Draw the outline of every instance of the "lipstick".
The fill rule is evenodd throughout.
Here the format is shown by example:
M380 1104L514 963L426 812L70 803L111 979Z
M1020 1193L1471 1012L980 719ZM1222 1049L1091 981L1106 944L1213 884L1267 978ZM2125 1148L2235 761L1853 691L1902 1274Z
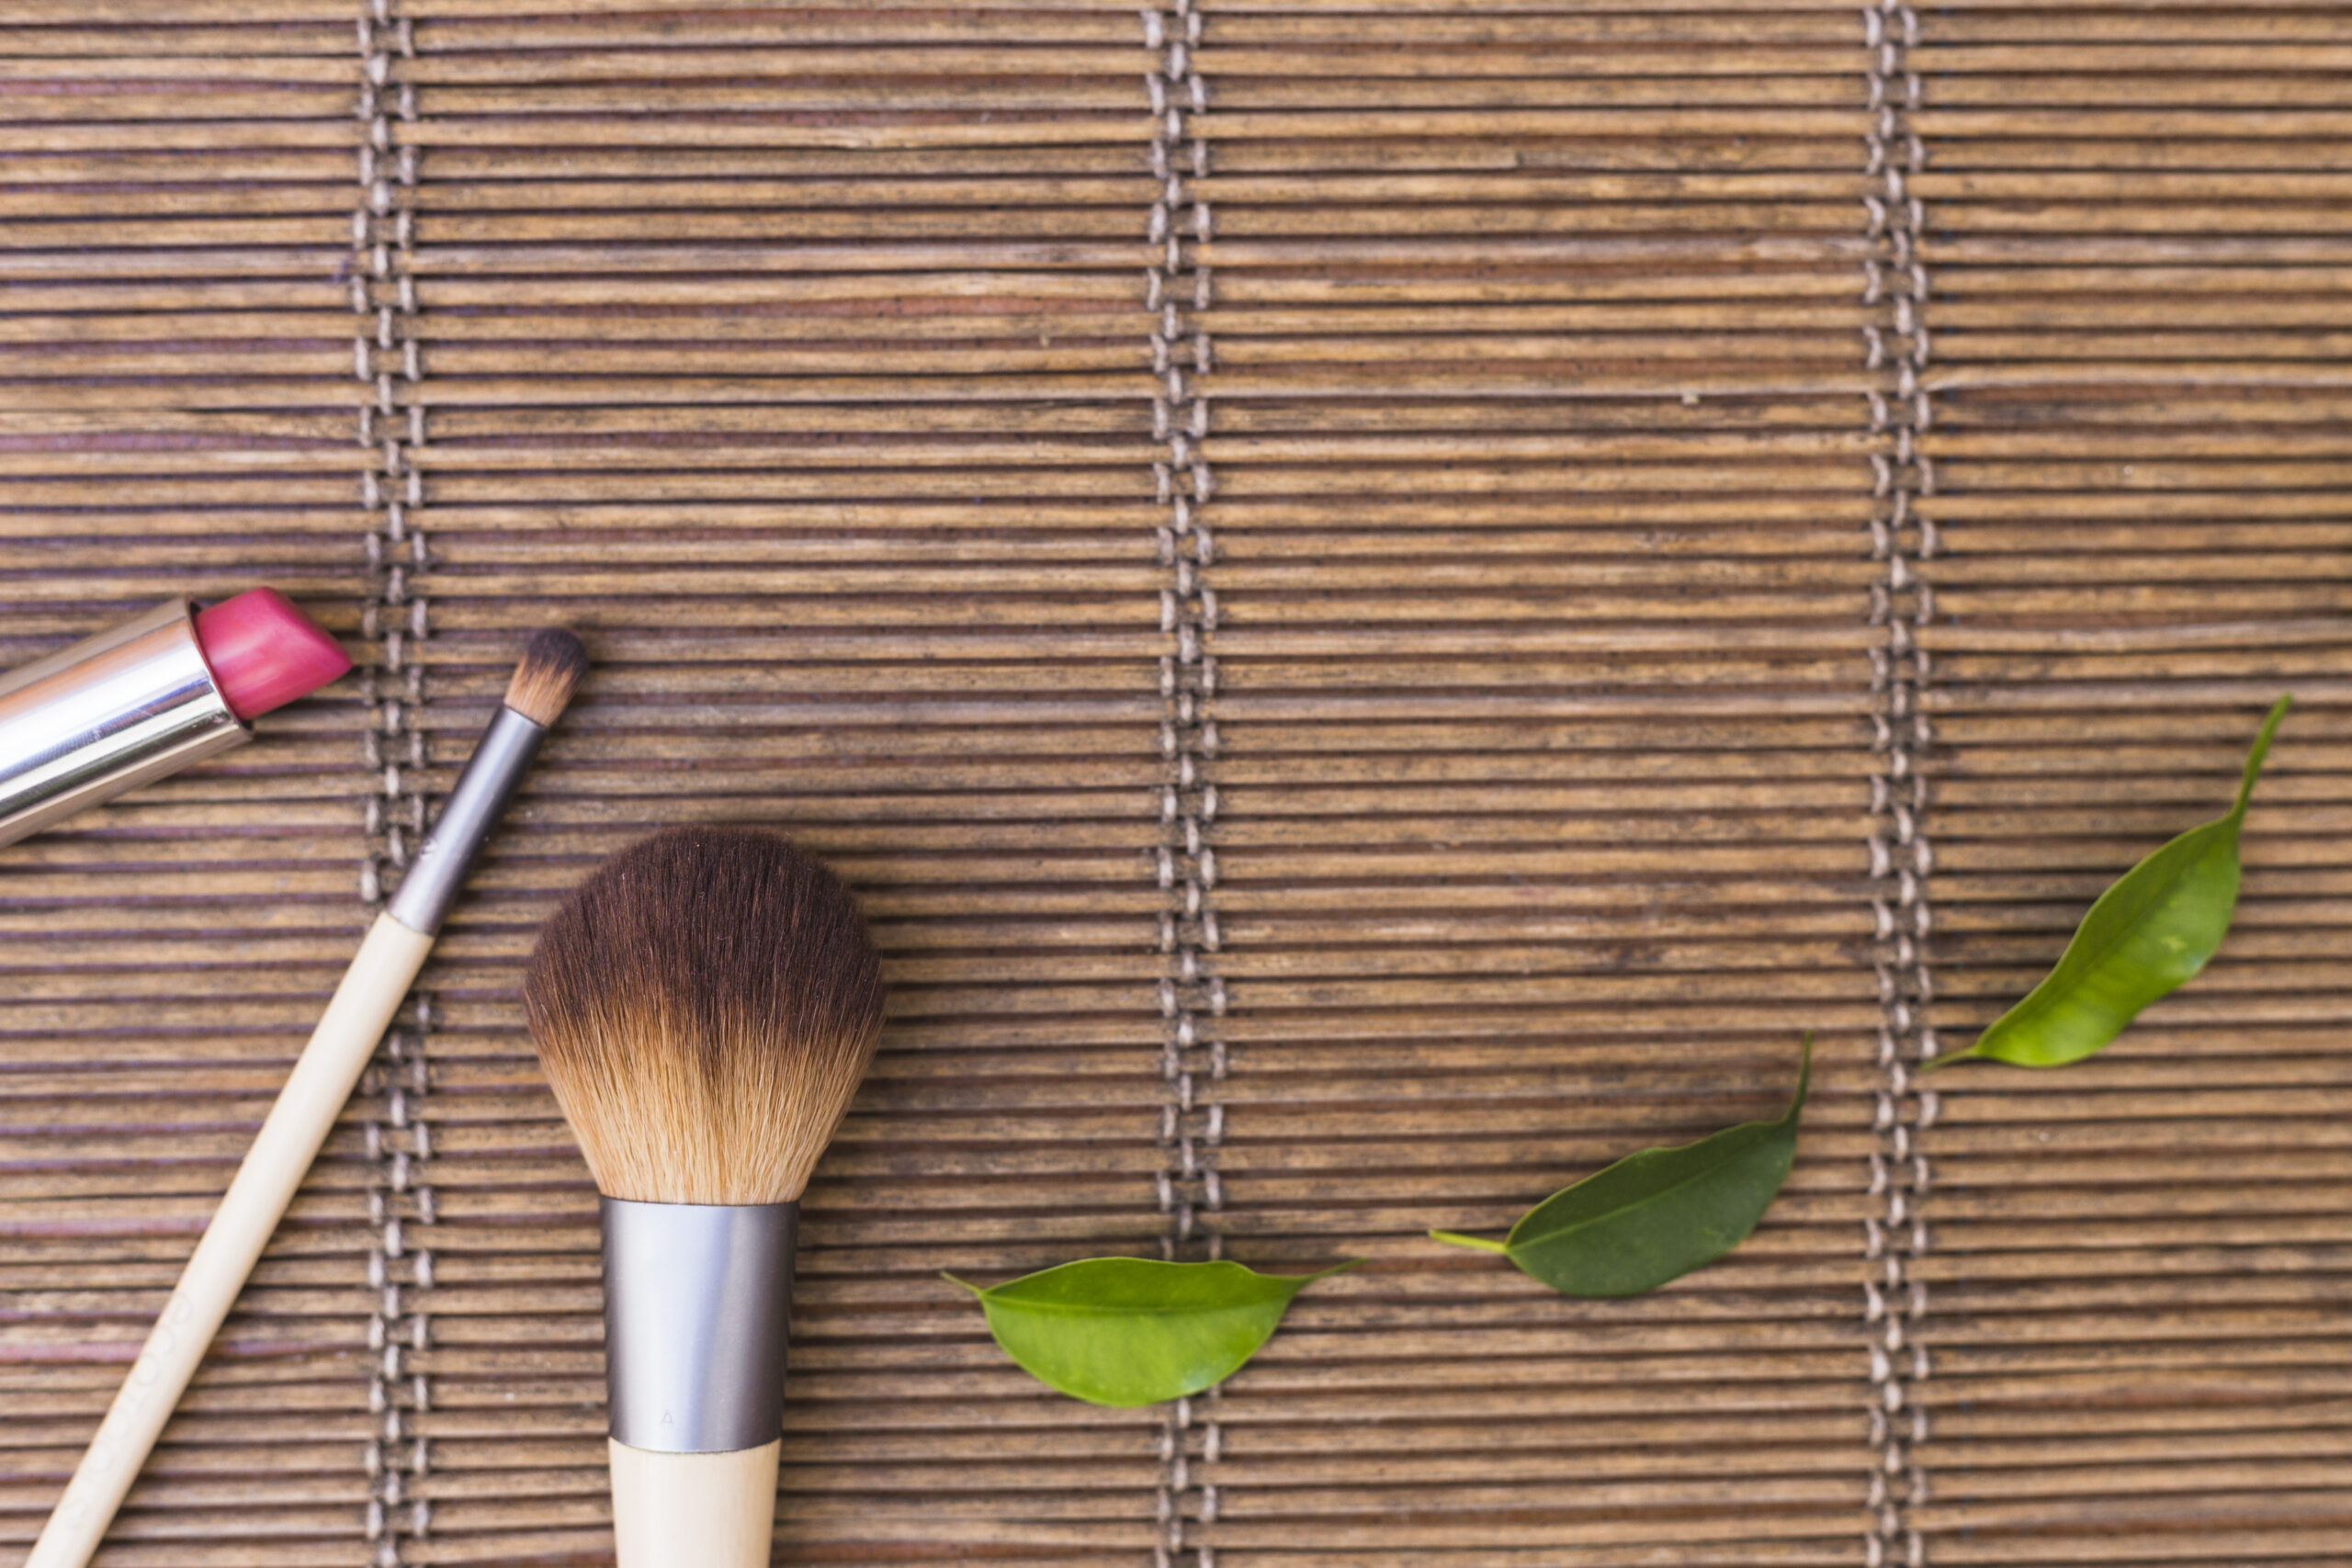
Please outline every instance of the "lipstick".
M250 720L328 683L352 667L342 648L275 589L256 588L200 610L187 599L175 599L62 651L0 676L0 845L18 840L57 820L251 739Z

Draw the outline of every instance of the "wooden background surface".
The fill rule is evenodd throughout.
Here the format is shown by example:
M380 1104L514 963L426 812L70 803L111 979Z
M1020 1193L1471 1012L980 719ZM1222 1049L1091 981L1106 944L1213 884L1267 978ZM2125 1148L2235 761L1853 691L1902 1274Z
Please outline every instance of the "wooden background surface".
M866 897L891 965L893 1025L806 1213L778 1554L790 1562L1324 1568L2352 1562L2352 1190L2351 670L2352 6L2310 4L1798 5L1753 0L1285 0L713 8L662 0L0 0L0 662L17 663L164 596L274 582L313 604L364 667L232 756L0 854L0 1562L28 1543L347 955L536 626L578 626L598 665L101 1558L110 1568L597 1562L606 1543L593 1194L522 1034L517 967L549 903L614 847L669 821L772 822L831 856ZM1052 1396L1001 1359L942 1269L991 1279L1102 1250L1299 1267L1360 1255L1226 1388L1171 1409L1106 1413ZM1914 1077L2031 983L2098 888L2172 831L2219 811L2264 706L2298 694L2248 829L2246 896L2224 958L2095 1065ZM1645 1299L1567 1302L1421 1229L1485 1228L1633 1145L1683 1139L1780 1103L1806 1028L1824 1051L1795 1176L1736 1258Z

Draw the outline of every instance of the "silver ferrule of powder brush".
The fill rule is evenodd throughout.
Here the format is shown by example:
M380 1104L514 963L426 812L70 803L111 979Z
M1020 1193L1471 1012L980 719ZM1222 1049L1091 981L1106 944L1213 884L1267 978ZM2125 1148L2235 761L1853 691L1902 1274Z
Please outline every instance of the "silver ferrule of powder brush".
M616 1443L658 1454L722 1453L761 1448L778 1439L782 1418L797 1203L707 1205L634 1201L605 1197L601 1200L610 1435Z
M530 718L503 703L474 750L409 872L387 908L387 913L413 931L427 935L436 931L458 895L474 859L529 765L548 731Z

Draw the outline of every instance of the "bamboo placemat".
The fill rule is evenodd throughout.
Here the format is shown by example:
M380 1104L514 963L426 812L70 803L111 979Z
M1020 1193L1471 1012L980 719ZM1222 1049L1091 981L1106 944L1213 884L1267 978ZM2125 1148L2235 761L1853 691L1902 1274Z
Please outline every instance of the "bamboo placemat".
M2347 600L2352 6L1296 0L721 9L655 0L0 0L0 660L12 665L162 597L272 581L315 605L364 667L232 756L0 854L0 1558L28 1543L369 915L536 626L580 627L598 665L99 1561L131 1565L594 1562L607 1558L592 1190L527 1052L516 984L536 921L602 854L662 822L773 822L832 857L868 898L895 987L884 1054L808 1202L778 1542L786 1562L1281 1567L2352 1562L2352 1108ZM1053 1397L1002 1360L941 1269L993 1278L1102 1250L1292 1267L1362 1256L1223 1390L1170 1409L1109 1413ZM2031 983L2098 888L2170 832L2219 811L2263 707L2298 694L2249 829L2245 900L2223 958L2090 1066L1914 1076ZM1577 1303L1419 1233L1489 1226L1630 1146L1683 1139L1780 1102L1805 1028L1823 1043L1797 1172L1737 1255L1648 1298Z

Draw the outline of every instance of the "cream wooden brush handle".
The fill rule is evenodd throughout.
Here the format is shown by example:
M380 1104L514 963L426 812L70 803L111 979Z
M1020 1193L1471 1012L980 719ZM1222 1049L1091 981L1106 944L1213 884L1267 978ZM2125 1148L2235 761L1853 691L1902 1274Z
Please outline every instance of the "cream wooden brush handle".
M768 1568L781 1439L758 1448L719 1453L667 1453L637 1449L608 1439L617 1568Z
M87 1563L434 944L434 936L414 931L386 912L375 921L279 1095L24 1568L82 1568Z

